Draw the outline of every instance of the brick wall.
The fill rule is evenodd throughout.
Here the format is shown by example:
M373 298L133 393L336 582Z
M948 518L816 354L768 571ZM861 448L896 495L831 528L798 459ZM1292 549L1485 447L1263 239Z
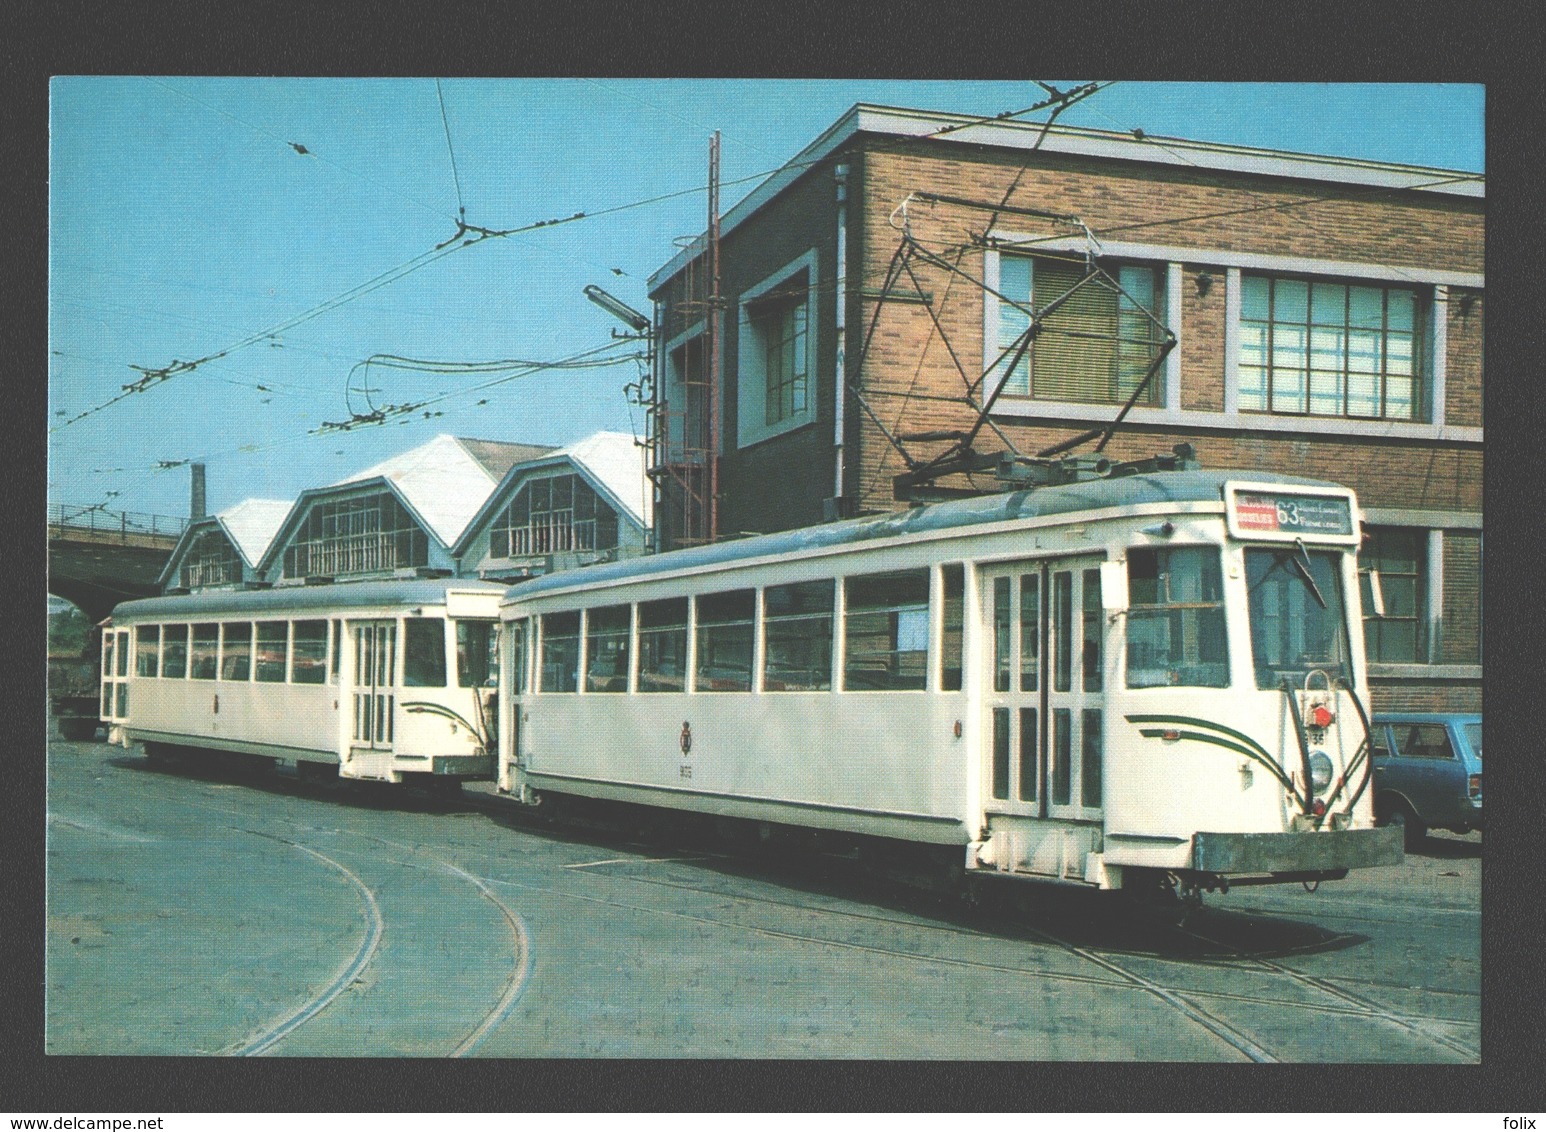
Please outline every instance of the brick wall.
M1439 659L1444 664L1481 664L1481 537L1478 533L1450 531L1445 533L1443 565L1443 616L1440 628Z
M1477 201L1144 165L1128 165L1052 154L1021 155L884 138L867 144L862 275L877 290L898 243L892 213L912 192L934 193L1025 207L1078 215L1107 240L1480 273L1484 215ZM1108 446L1107 455L1141 458L1184 440L1195 444L1205 465L1319 475L1354 486L1368 506L1481 510L1480 445L1317 435L1302 435L1243 430L1250 417L1220 418L1219 428L1133 431ZM921 304L887 303L863 367L862 387L888 429L901 433L967 427L975 415L959 401L963 388L956 361L974 378L984 366L982 290L938 267L921 266L917 282L931 297L953 354ZM1225 268L1199 257L1185 264L1181 301L1181 404L1184 411L1222 412L1224 403ZM1481 424L1481 296L1458 289L1441 314L1448 319L1446 418L1453 426ZM980 239L990 226L988 211L914 200L905 212L915 239L980 279L985 265ZM862 509L894 508L890 483L906 466L877 429L866 421L854 487ZM1090 426L1046 418L1012 420L999 416L998 421L1019 449L1030 453ZM1070 235L1067 225L1002 212L992 228L1031 238ZM1206 295L1199 294L1194 278L1205 270L1216 280ZM913 455L927 457L944 445L909 445ZM994 438L986 432L978 448L988 450ZM1274 206L1314 201L1288 210Z

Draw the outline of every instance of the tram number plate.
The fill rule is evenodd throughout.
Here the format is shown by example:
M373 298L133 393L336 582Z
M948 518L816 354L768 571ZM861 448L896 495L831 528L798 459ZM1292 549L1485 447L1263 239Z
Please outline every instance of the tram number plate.
M1350 508L1347 499L1294 495L1273 495L1239 492L1236 497L1237 526L1243 531L1291 533L1317 535L1349 535L1352 531Z
M679 777L682 779L691 779L693 776L693 767L689 764L682 764L679 769Z

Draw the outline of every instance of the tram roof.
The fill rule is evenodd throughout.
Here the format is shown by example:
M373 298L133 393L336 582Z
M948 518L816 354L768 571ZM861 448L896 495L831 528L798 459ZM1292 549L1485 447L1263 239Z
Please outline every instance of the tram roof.
M269 589L237 590L217 590L128 601L115 607L114 617L256 614L295 610L320 611L332 608L388 606L443 602L446 591L503 592L504 586L475 579L439 578L407 578L278 587Z
M599 583L629 581L742 561L875 542L932 532L1148 504L1187 503L1215 503L1223 507L1225 482L1267 483L1346 490L1344 486L1323 480L1245 470L1192 470L1125 476L988 495L919 506L899 511L578 568L518 582L507 593L506 602Z

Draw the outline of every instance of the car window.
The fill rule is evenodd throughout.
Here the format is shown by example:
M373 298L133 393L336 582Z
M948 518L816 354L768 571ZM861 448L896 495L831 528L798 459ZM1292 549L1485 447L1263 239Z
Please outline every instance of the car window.
M1376 724L1371 728L1372 752L1374 758L1388 758L1391 753L1387 726Z
M1480 722L1464 724L1464 729L1467 739L1478 761L1482 758L1482 726Z
M1411 724L1407 725L1397 725L1395 729L1399 754L1403 757L1441 760L1454 758L1446 727L1442 724Z

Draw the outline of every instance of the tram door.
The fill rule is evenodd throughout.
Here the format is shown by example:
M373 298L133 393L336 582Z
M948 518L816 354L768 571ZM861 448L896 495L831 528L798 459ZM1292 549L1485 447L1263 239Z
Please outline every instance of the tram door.
M988 627L984 688L986 752L985 799L989 812L1079 820L1101 819L1103 717L1102 614L1099 561L1091 558L1014 563L983 569L983 591Z
M352 626L354 649L353 746L375 750L391 751L393 739L394 677L396 666L396 623L392 621L355 622Z

